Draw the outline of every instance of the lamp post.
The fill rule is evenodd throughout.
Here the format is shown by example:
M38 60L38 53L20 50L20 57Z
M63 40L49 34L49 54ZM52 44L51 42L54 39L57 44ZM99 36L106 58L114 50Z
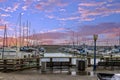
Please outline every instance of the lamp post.
M99 36L95 34L93 35L94 41L94 60L93 71L96 71L96 42L98 37Z

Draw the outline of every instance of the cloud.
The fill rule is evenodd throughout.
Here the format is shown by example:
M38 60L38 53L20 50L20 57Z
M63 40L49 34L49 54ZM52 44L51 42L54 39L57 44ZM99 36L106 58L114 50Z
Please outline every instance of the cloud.
M18 9L20 4L18 3L16 3L12 6L14 7L8 7L4 9L5 8L0 8L0 10L2 10L6 12L13 12L17 10Z
M98 41L102 41L103 42L108 39L110 40L114 40L119 36L118 34L120 30L120 23L109 22L107 23L102 23L94 25L85 25L81 27L82 26L78 26L78 27L77 31L73 31L68 28L69 29L65 28L59 28L51 30L46 31L42 31L42 33L38 33L33 35L31 35L35 37L31 39L36 39L41 41L44 44L57 44L66 43L65 41L67 40L67 44L69 41L72 45L72 43L74 40L76 44L77 38L77 36L79 40L78 41L82 43L84 43L86 41L92 41L88 44L92 44L93 40L93 34L97 34L99 35L98 40ZM73 34L74 32L74 36ZM63 31L65 32L62 32Z
M8 24L9 22L4 20L4 19L1 18L0 21L0 25Z
M12 15L8 14L0 14L1 17L10 17Z
M107 1L109 2L105 1L107 2L103 1L98 1L100 2L96 1L90 1L89 3L85 1L81 2L79 2L78 7L78 11L76 12L72 12L68 14L65 16L66 15L62 16L58 16L60 17L54 15L50 16L48 16L48 18L53 19L64 21L74 20L83 21L81 22L86 21L92 21L96 19L96 18L108 16L114 14L120 14L120 3L110 0ZM42 6L42 4L39 8L42 10L44 9ZM63 8L58 11L65 11ZM46 4L45 2L44 6L45 4L47 5L49 4Z
M58 7L63 7L68 5L68 3L62 0L47 0L45 1L41 1L37 4L36 4L35 8L41 11L49 12L54 11L55 8Z
M32 6L34 2L39 1L37 0L23 0L24 2L22 3L24 3L22 7L22 8L25 12L29 7L31 10L31 6L33 9L33 6Z
M52 15L46 15L47 18L52 19L56 17Z
M5 28L5 26L0 26L0 30L4 30Z
M7 0L0 0L0 2L5 2Z
M11 27L7 25L6 25L7 31L9 32L9 31L14 31L14 29ZM4 30L5 29L5 25L0 25L0 30ZM8 30L10 30L8 31Z
M77 6L79 6L78 9L78 13L79 13L81 18L79 18L83 20L81 21L85 21L89 19L91 22L91 20L95 20L97 17L101 17L108 16L112 14L119 14L120 12L120 5L119 7L120 3L115 3L115 2L111 4L111 3L104 2L100 1L102 2L94 2L86 3L88 2L81 3Z
M107 2L90 2L88 3L80 3L79 6L84 7L92 7L101 6Z
M61 28L63 27L59 28L58 28L50 30L40 31L40 33L46 33L51 32L49 33L54 32L60 32L66 30L66 28Z
M67 10L65 9L61 9L58 11L64 12Z
M25 12L27 10L28 6L23 6L22 8Z
M54 29L47 32L57 32L65 30L65 28L56 28L58 29Z
M31 35L31 39L35 40L34 39L38 40L43 44L49 45L58 44L58 41L59 43L60 39L64 39L66 36L66 34L61 32L56 32L52 31L54 32L49 32L43 33L33 34L33 39L32 37Z
M36 0L23 0L26 5L30 5Z
M82 27L79 27L78 32L79 32L81 36L90 36L91 35L92 36L94 34L115 34L119 32L120 30L120 23L116 23L110 22L112 23L108 22L110 23L102 23L95 25L86 25Z
M37 4L35 7L36 9L43 10L43 8L41 4Z
M80 17L78 16L71 16L73 17L61 18L55 18L58 20L65 21L69 20L73 20L80 19Z
M108 34L104 34L107 40L108 39L115 39L117 36L117 34L110 33Z
M33 35L34 37L38 37L37 38L46 40L47 38L47 40L56 39L61 39L65 37L67 36L65 35L69 35L63 32L59 32L64 30L64 28L57 28L59 29L55 29L44 32L44 31L41 32Z
M54 19L62 21L75 20L79 19L78 20L81 18L79 16L75 16L65 17L59 17L52 15L46 15L46 17L50 19Z

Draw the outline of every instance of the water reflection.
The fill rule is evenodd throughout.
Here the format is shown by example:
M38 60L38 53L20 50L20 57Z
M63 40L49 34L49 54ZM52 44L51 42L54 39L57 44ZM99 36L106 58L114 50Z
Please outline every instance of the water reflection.
M96 72L92 71L88 72L89 71L78 71L80 72L76 71L66 71L62 70L64 71L58 70L53 70L55 71L51 71L41 72L41 74L65 74L73 76L92 76L90 77L95 76L96 76Z
M72 71L71 74L72 76L76 76L76 74L77 76L76 71Z
M94 76L96 75L96 73L92 71L90 72L85 71L81 71L77 72L78 71L72 71L71 74L73 76L79 75L83 75Z

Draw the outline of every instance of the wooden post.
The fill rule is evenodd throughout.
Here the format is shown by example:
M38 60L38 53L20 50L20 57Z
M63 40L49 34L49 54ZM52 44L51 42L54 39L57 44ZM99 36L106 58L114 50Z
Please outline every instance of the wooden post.
M91 58L89 58L91 57L87 58L88 62L88 67L92 66L91 65Z
M50 68L52 72L53 70L52 58L50 58Z
M7 70L7 61L8 60L4 59L4 67L3 72L6 72Z
M70 70L72 66L72 58L69 58L69 72L70 74Z
M24 66L23 61L25 60L21 59L20 60L20 70L23 70Z
M38 69L40 69L40 58L36 58L37 68Z

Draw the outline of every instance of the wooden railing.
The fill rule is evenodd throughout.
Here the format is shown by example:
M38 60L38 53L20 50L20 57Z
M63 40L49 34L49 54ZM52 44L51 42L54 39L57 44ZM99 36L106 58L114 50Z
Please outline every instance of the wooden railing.
M98 62L98 68L101 67L103 67L105 69L109 67L111 68L109 69L115 69L116 66L119 70L120 68L120 61L118 60L119 61L115 60L113 61L102 62Z
M21 59L0 59L0 71L4 71L5 72L10 71L21 70L31 68L38 68L41 66L39 64L40 58L25 58Z

